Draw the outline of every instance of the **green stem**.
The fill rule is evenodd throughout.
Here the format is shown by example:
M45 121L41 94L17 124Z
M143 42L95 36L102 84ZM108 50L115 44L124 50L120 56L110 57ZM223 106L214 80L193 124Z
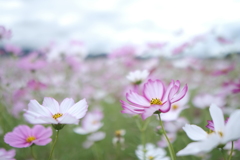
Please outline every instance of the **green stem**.
M167 136L166 132L164 128L164 126L161 119L160 114L159 112L158 115L160 121L160 125L162 129L163 134L165 137L168 143L168 149L170 153L171 158L172 160L176 160L176 155L173 148L171 143Z
M50 155L48 159L49 160L51 160L52 155L57 141L58 140L59 130L56 130L56 135L55 140L52 147Z
M98 149L96 143L94 143L92 148L94 153L95 157L96 160L99 160L99 156L100 158L98 151Z
M233 152L234 144L233 140L232 142L231 149L230 156L229 154L228 160L231 160Z
M223 156L223 160L225 160L225 156L223 148L220 149Z
M31 148L31 153L34 160L37 160L35 156L34 157L33 146L32 144L30 148Z

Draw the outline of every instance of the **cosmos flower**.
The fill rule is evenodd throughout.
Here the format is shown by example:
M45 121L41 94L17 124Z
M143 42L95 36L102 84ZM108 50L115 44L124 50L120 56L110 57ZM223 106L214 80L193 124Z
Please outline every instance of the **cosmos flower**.
M139 71L141 70L137 70L133 72L130 72L126 77L131 83L136 84L140 84L148 77L149 73L147 70Z
M134 115L139 113L142 117L142 119L145 119L152 115L153 113L157 111L165 113L169 111L171 107L171 104L178 101L186 95L188 88L186 84L181 91L177 94L177 93L180 89L180 81L176 81L172 80L172 81L168 87L165 86L162 81L158 80L154 80L149 79L147 83L144 84L143 93L143 95L139 95L139 94L135 92L130 90L126 95L126 99L130 102L130 104L123 101L119 101L122 103L122 107L123 107L122 113L126 113Z
M145 151L144 150L143 145L139 145L137 148L137 150L135 152L139 160L170 160L170 158L169 157L165 157L166 155L166 151L164 149L155 147L153 144L149 143L147 143L145 147ZM144 156L144 152L145 152L145 158Z
M217 147L220 148L225 146L228 142L233 141L234 141L240 138L240 125L239 120L240 114L240 110L237 110L233 113L232 113L227 121L227 123L225 123L223 113L221 109L213 103L210 107L210 112L213 122L213 126L208 128L214 129L209 133L209 134L201 128L195 125L186 124L183 128L184 132L185 131L189 138L199 142L194 142L187 145L184 149L180 150L177 154L179 156L189 155L193 155L201 153L208 152Z
M31 100L29 104L28 105L28 110L24 110L25 112L24 116L26 120L30 123L35 124L78 124L80 119L85 116L86 112L87 112L88 106L86 100L84 99L74 104L74 100L71 98L66 98L62 101L60 105L59 104L55 99L49 97L45 97L42 105L41 105L35 100Z
M19 148L23 148L28 147L34 144L37 145L43 146L47 144L53 140L50 138L52 135L52 131L51 127L45 128L44 126L40 125L36 125L32 128L31 128L26 125L20 125L16 127L15 127L13 131L8 133L4 136L4 139L5 143L6 143L13 147Z
M91 147L95 142L100 141L106 137L106 133L104 132L99 131L99 132L92 133L92 134L88 136L86 141L83 143L83 147L86 148L86 149Z
M3 160L15 160L14 157L16 153L17 152L13 149L12 149L8 151L7 152L4 148L0 148L0 159Z
M80 127L76 127L74 130L75 133L82 134L86 134L94 132L101 128L103 125L103 123L101 121L103 117L103 113L102 112L98 110L95 110L91 112L88 112L82 121L82 126Z

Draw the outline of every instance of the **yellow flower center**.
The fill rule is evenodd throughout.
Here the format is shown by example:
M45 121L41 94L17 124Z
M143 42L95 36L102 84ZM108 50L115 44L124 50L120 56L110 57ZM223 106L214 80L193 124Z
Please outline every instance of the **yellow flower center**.
M60 113L57 113L52 116L55 120L56 119L62 116L64 114Z
M218 133L222 138L223 136L223 132L219 131Z
M173 110L177 110L179 107L177 104L173 104L172 107Z
M34 136L30 136L25 140L29 143L30 143L36 139Z
M98 122L99 121L96 120L92 121L92 124L97 124Z
M153 156L149 156L148 159L150 160L154 160L154 157Z
M115 130L115 136L117 137L121 137L121 130L117 130L116 132Z
M152 98L152 100L150 102L151 105L162 105L162 101L160 99L156 98Z

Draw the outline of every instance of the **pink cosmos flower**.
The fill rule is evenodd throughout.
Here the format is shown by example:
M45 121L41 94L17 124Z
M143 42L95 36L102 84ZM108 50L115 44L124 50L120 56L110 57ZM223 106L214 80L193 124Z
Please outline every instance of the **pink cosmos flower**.
M28 147L34 144L37 145L43 146L47 144L53 140L50 138L52 134L52 130L51 127L45 128L44 126L40 125L36 125L31 129L29 126L25 125L20 125L16 127L15 127L13 131L8 133L4 136L4 139L5 143L6 143L13 147L19 148L23 148Z
M7 152L4 148L0 148L0 159L3 160L15 160L14 157L16 153L17 152L13 149L12 149L8 151Z
M154 112L159 111L165 113L169 111L171 107L171 104L178 101L186 95L188 88L186 84L181 91L177 94L180 88L180 81L176 81L172 80L172 81L168 87L165 86L161 80L157 80L153 81L154 80L149 79L147 83L144 84L143 93L143 95L139 95L139 94L130 90L126 95L126 99L130 102L130 104L123 101L119 101L122 103L122 107L123 107L122 113L126 113L134 115L139 113L142 117L142 119L145 119L152 115Z
M11 30L7 30L4 26L0 26L0 40L3 39L7 39L11 38L12 32L11 34Z
M85 116L85 115L87 111L88 107L87 103L85 99L83 99L75 104L74 105L74 100L71 98L66 98L62 101L60 105L59 104L55 99L49 97L45 97L42 105L41 105L35 100L31 100L29 104L28 105L28 110L23 110L27 113L24 114L25 119L30 123L35 124L78 124L79 120L80 119Z

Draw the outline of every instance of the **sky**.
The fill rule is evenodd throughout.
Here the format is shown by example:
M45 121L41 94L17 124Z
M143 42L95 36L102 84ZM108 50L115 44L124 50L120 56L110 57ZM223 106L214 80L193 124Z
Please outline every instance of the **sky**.
M142 45L150 42L155 43L162 42L170 44L169 50L198 35L207 35L206 43L196 47L194 52L212 52L208 54L215 54L221 50L218 45L214 46L214 38L219 36L235 41L234 48L240 41L237 35L240 37L240 6L240 0L89 0L85 1L73 0L69 1L65 0L50 0L46 1L34 0L0 0L0 24L12 30L13 35L10 41L3 43L12 43L24 47L37 48L47 46L50 42L64 43L71 40L79 40L85 43L86 47L94 52L109 52L113 49L125 45Z

